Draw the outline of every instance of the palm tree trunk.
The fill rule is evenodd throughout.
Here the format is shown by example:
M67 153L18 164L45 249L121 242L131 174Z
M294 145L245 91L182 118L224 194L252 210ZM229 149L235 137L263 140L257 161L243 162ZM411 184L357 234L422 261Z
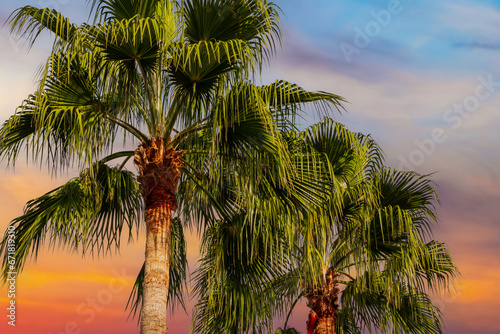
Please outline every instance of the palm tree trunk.
M161 188L157 188L151 193L157 200L146 207L146 229L145 273L143 285L143 298L141 328L141 334L163 334L167 333L166 315L169 280L170 256L170 240L172 219L171 214L171 208L168 202L161 193Z
M146 241L145 266L143 288L141 334L163 334L167 333L166 317L171 253L170 243L171 239L172 211L177 210L176 193L180 177L180 170L182 152L177 151L173 148L165 149L165 144L163 138L153 138L150 145L141 145L136 151L134 161L139 170L138 180L141 184L145 203Z
M308 299L307 306L311 309L307 326L308 334L336 334L335 325L337 320L338 300L339 289L337 287L338 282L335 278L339 276L334 270L329 268L325 276L325 280L322 287L317 288L307 293L306 296Z
M319 317L316 326L316 334L336 334L335 326L336 320L336 313L335 315L331 314L333 315L323 315Z

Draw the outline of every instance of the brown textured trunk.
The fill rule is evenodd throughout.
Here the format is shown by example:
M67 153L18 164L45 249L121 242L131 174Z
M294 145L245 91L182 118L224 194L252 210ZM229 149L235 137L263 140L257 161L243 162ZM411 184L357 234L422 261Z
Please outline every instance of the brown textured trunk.
M145 263L145 270L143 288L141 334L167 334L166 314L167 310L167 300L169 284L171 227L172 223L172 212L177 209L176 192L180 177L179 169L181 165L180 158L183 154L173 149L165 149L166 144L162 138L153 138L150 145L141 145L136 151L134 161L139 170L138 180L141 184L145 203L146 238Z
M313 289L306 294L307 300L308 298L307 306L311 309L307 323L307 334L336 334L335 325L337 320L338 298L339 289L337 287L337 282L336 277L339 276L333 269L328 269L323 286Z
M146 206L146 211L145 215L146 225L145 274L143 285L143 295L141 329L141 334L163 334L167 333L166 319L166 310L169 281L169 257L171 226L171 208L168 202L161 193L161 189L154 189L152 195L157 198L157 202Z
M317 331L314 333L321 334L336 334L335 326L336 320L336 315L324 315L320 317L319 316L317 323L315 331Z

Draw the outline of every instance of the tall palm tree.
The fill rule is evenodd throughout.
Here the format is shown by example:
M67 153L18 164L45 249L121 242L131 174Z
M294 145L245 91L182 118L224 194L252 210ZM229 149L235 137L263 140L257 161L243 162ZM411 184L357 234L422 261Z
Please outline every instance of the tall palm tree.
M214 202L218 182L229 169L234 183L246 183L246 189L259 186L259 175L265 173L269 183L285 192L292 192L289 179L295 173L281 131L306 102L316 103L320 109L338 108L342 99L335 95L322 92L308 92L287 82L279 81L267 86L255 86L250 79L259 73L280 38L276 5L264 0L238 0L229 2L218 0L171 1L167 0L93 0L91 12L96 16L92 24L75 25L55 10L25 6L13 13L10 20L12 32L27 37L33 44L43 29L52 32L55 38L52 51L41 73L38 90L26 99L15 114L0 129L0 156L13 163L23 149L31 150L33 160L46 163L55 173L71 166L81 169L80 176L28 203L24 214L11 222L16 228L16 269L21 270L28 256L37 254L45 239L80 251L101 254L119 246L123 227L132 235L144 217L146 232L145 264L139 281L141 304L141 333L167 333L166 310L169 289L179 296L178 284L184 277L185 258L174 253L183 247L181 231L172 237L172 229L179 231L178 218L201 224L208 218L197 213L204 200ZM261 211L276 221L280 220L279 211L268 205L260 205L250 190L239 194L233 200L242 203L254 216ZM7 271L7 238L0 246L4 257L4 275ZM217 215L229 215L223 202ZM131 158L138 171L137 175L129 171ZM250 152L260 152L258 159L249 159ZM185 185L179 194L180 183Z
M301 133L287 132L289 143L295 147L295 155L304 155L302 162L313 156L321 156L322 166L314 173L321 176L318 188L331 183L332 196L324 198L322 204L290 207L291 222L287 229L281 229L261 215L257 221L262 230L272 228L272 242L263 242L260 235L246 233L240 222L244 211L229 221L222 221L212 227L204 236L203 259L196 278L199 299L196 331L206 333L257 333L270 332L274 310L283 316L290 313L296 303L303 298L311 310L308 323L308 334L356 333L376 329L386 333L440 333L440 313L432 304L427 293L429 289L437 291L446 290L457 272L444 243L425 240L431 237L431 223L435 219L434 192L428 177L386 169L383 165L382 153L370 137L354 133L328 119ZM261 246L250 256L239 249L246 249L253 241ZM314 180L308 180L308 190L313 188ZM218 244L230 245L225 251ZM294 237L290 240L290 229ZM318 166L318 159L313 159Z

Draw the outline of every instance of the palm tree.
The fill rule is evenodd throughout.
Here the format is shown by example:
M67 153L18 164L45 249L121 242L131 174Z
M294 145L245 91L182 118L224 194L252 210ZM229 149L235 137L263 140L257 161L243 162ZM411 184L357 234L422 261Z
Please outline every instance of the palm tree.
M255 86L250 79L259 73L280 38L277 8L265 0L238 0L229 2L218 0L171 1L165 0L93 0L92 11L95 17L93 24L75 25L55 10L25 6L13 13L10 20L12 33L27 37L32 45L42 30L48 30L55 35L53 50L41 72L38 90L26 99L15 114L0 129L0 156L13 164L22 149L31 150L33 160L46 163L56 173L73 166L81 170L80 176L28 203L23 215L11 222L16 228L16 269L21 270L28 256L37 254L45 239L79 251L103 254L119 246L123 228L132 236L144 217L146 232L145 262L131 302L141 314L141 333L166 333L166 308L169 290L179 297L179 285L184 278L185 258L175 253L183 249L181 220L202 226L212 213L201 216L198 211L205 201L213 203L218 191L217 184L227 170L231 171L232 182L246 182L246 190L259 185L261 174L266 174L268 182L285 192L293 192L288 179L295 173L281 131L306 102L315 103L321 109L339 108L342 98L325 92L309 92L282 80L266 86ZM260 206L250 190L234 197L254 215L259 211L279 222L279 211L267 204ZM7 271L7 237L2 244L4 275ZM138 169L138 175L128 171L130 158ZM225 203L219 203L219 215L227 215ZM259 159L249 159L250 152L259 152Z
M318 152L322 152L334 175L343 185L342 208L332 208L329 203L317 214L328 223L316 224L318 217L304 221L296 243L293 269L274 282L282 301L305 298L310 311L307 328L309 334L361 333L365 330L377 330L384 333L441 333L441 313L432 303L428 293L447 291L453 279L458 273L445 244L432 240L432 223L436 221L435 206L436 195L428 177L411 172L402 172L389 169L383 166L381 151L369 137L350 133L344 127L327 120L308 129L305 138Z
M244 209L229 220L216 223L205 233L202 263L197 272L196 281L198 295L196 332L211 333L256 333L271 332L274 310L283 316L288 313L284 328L288 330L287 323L292 309L300 299L305 298L310 309L307 333L362 333L364 329L395 333L440 333L440 312L433 306L427 293L429 288L436 291L445 290L457 272L444 243L424 240L431 236L431 222L435 220L434 193L428 177L386 169L383 165L382 153L370 137L354 133L328 119L301 133L292 130L285 134L291 147L292 157L303 156L294 160L299 165L315 166L316 186L322 188L331 183L331 197L323 198L323 204L300 206L300 200L289 207L290 222L287 227L277 226L263 214L259 216L255 224L274 236L269 242L260 234L248 234L243 223ZM302 196L313 192L315 180L308 178ZM250 254L241 251L253 243L260 245Z

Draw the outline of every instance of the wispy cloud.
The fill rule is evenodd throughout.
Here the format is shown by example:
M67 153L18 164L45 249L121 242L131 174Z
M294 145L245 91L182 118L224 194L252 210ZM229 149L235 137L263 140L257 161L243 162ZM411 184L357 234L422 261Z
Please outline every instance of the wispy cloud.
M476 49L495 50L499 50L500 48L500 42L495 43L481 42L458 42L451 45L456 48Z

